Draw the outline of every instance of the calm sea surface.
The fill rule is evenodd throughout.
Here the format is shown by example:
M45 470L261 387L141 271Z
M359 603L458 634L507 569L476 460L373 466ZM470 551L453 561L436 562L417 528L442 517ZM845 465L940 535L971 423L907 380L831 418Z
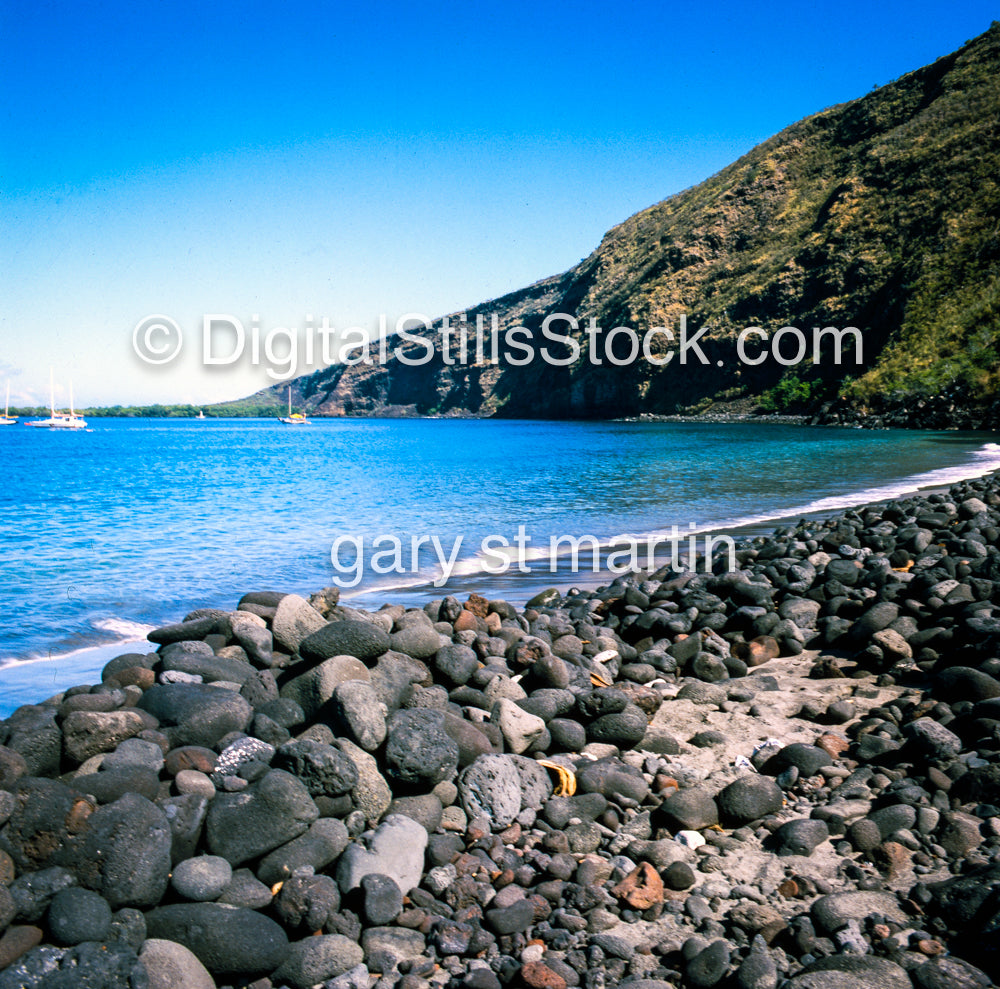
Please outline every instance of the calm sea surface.
M310 426L288 427L269 420L93 420L88 433L70 434L12 426L0 430L4 482L0 491L0 701L26 659L52 656L144 635L146 626L178 620L195 606L232 606L248 590L277 589L308 593L335 581L362 580L343 594L370 608L390 599L417 600L472 589L522 602L542 586L583 583L585 574L550 573L547 552L552 536L641 534L721 527L832 510L1000 468L996 434L880 432L759 424L501 422L456 420L319 420ZM521 525L533 576L483 573L483 563L499 568L498 558L481 555L484 538L514 543ZM445 589L425 588L441 572L434 536L456 571ZM337 560L344 572L334 570L330 549L339 538ZM428 537L414 556L412 537ZM375 573L375 566L404 572Z

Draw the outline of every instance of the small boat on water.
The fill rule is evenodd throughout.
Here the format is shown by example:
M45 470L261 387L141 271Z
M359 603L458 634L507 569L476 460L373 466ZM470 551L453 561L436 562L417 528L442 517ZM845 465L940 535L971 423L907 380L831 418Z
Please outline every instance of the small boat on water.
M292 413L291 388L289 385L288 392L288 415L285 417L280 417L279 422L290 425L307 425L312 424L303 413Z
M198 416L195 417L196 419L201 420L207 420L208 417L205 416L203 410L200 410Z
M12 425L17 423L18 419L16 416L9 416L10 385L8 380L6 388L6 394L5 413L0 419L0 425Z
M50 370L50 418L43 420L33 420L26 422L27 426L39 428L68 429L85 429L87 425L86 421L82 415L75 413L73 403L72 384L70 384L70 412L56 412L54 406L54 382L51 369Z

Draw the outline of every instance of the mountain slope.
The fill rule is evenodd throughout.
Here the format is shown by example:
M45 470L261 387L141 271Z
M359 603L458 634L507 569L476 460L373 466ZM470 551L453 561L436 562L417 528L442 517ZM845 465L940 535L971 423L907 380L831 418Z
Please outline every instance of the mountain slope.
M541 323L549 313L573 313L583 325L591 316L606 330L622 324L642 334L653 325L677 329L683 313L691 335L705 327L699 343L709 362L675 360L661 368L642 358L624 367L593 366L584 329L572 334L583 349L573 366L554 367L539 358L520 368L511 362L445 365L440 352L440 323L421 334L435 341L435 359L415 368L392 356L384 365L327 368L295 382L296 401L312 414L461 414L548 417L620 416L706 409L713 401L749 396L770 410L825 408L845 419L879 408L908 407L923 395L931 405L943 388L976 419L995 400L1000 382L1000 23L956 52L854 101L819 112L785 129L706 181L633 216L608 232L595 252L567 272L468 311L466 320L496 315L500 332L520 324L531 330L535 352L569 353L540 336ZM810 358L790 368L770 358L755 367L740 362L735 345L742 328L759 325L771 335L786 325L800 327L811 341L812 327L859 327L863 340L862 364L832 364L832 340L827 337L817 365ZM661 360L667 344L657 336L652 354ZM282 384L256 397L262 401L285 390Z

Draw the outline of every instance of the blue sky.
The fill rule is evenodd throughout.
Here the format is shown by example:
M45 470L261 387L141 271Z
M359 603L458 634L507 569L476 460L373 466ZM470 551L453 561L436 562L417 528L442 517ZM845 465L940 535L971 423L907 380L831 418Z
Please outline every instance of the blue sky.
M595 249L604 231L635 212L707 177L767 137L809 113L855 97L947 53L988 28L996 7L985 3L706 4L633 3L377 4L228 2L32 3L0 0L0 384L9 377L14 404L45 401L52 366L63 395L72 378L78 405L218 400L239 397L274 382L248 359L209 369L200 363L204 313L232 314L247 325L305 327L307 314L336 326L376 327L379 315L418 311L431 317L476 304L565 269ZM184 351L168 366L145 365L132 351L133 326L148 314L168 314L184 331Z

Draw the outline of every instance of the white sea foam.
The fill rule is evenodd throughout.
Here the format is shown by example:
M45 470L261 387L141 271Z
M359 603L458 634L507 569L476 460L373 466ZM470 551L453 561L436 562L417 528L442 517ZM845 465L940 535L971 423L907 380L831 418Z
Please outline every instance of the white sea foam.
M652 539L661 553L675 541L686 541L692 536L735 531L785 519L825 515L866 504L877 503L917 493L923 489L948 485L980 477L1000 469L1000 443L989 442L973 452L966 462L911 475L886 484L824 497L799 505L759 514L720 519L683 527L679 525L637 533L617 533L596 538L601 554L630 542L645 545ZM521 559L527 564L549 561L552 572L556 572L555 561L568 559L572 552L569 548L553 555L551 549L556 536L526 546L519 556L516 544L491 550L493 560L487 560L482 552L456 561L451 572L455 577L470 577L480 574L490 577L496 576L496 556L503 555L511 562L505 574L515 572ZM389 580L381 584L372 584L353 590L345 599L428 585L441 575L437 568L424 568L406 580ZM589 543L579 554L588 562L592 559ZM447 584L439 590L447 594Z
M149 645L146 636L155 626L124 619L107 618L94 620L92 625L95 630L104 634L100 636L102 640L76 647L68 647L60 651L16 657L10 656L0 656L0 670L11 669L22 666L53 662L79 661L87 657L107 654L110 659L115 651L132 643L139 642ZM114 637L107 642L109 632ZM154 648L149 646L149 652Z

